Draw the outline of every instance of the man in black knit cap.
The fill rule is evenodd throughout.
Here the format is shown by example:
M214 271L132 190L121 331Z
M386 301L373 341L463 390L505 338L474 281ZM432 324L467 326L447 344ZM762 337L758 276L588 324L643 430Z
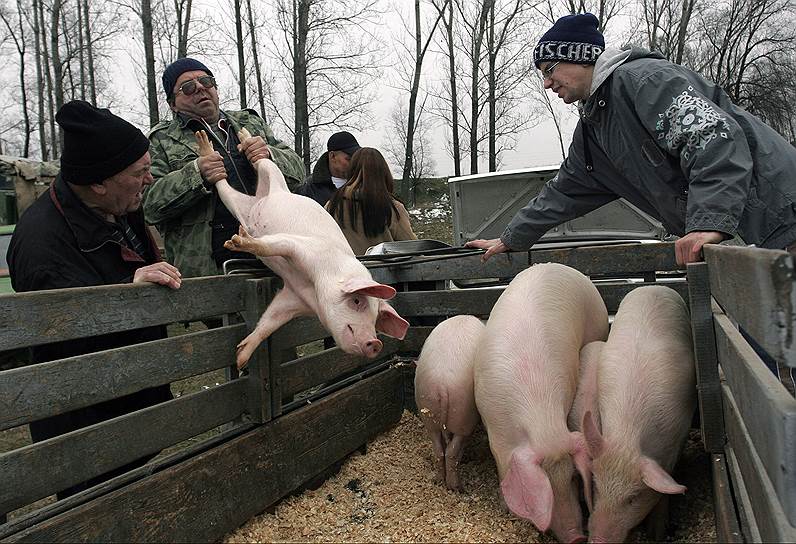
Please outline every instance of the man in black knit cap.
M293 193L312 198L324 207L337 190L348 181L351 157L360 147L357 140L350 132L343 131L332 134L327 142L327 151L321 155L314 167L311 175L305 178L304 183L295 189Z
M55 117L64 134L60 173L49 189L28 208L16 226L7 255L12 286L18 292L129 283L156 283L175 289L180 287L181 277L177 269L162 260L158 249L145 225L141 206L143 189L153 181L150 172L149 142L139 129L105 109L99 109L83 101L73 101L63 105ZM172 398L169 386L164 385L31 423L31 437L37 442L162 402ZM164 326L146 328L33 347L33 360L37 363L163 338L167 335ZM59 498L73 494L145 463L149 459L142 459L59 493Z

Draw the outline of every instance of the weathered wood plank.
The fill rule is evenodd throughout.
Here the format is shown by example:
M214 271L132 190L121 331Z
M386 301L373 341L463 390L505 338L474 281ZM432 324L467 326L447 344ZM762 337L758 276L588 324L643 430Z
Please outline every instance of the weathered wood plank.
M263 342L257 348L248 361L247 395L247 412L255 423L262 423L271 419L271 390L270 386L271 374L270 344ZM268 278L263 279L252 279L247 282L246 301L246 308L243 315L246 325L247 335L255 329L262 314L273 299L276 291L273 281Z
M129 394L146 388L168 383L235 364L235 347L245 334L245 325L235 325L80 356L0 372L0 430L6 429Z
M490 287L488 288L456 289L441 291L418 291L398 293L391 303L398 313L404 317L421 316L448 316L466 314L487 316L505 287ZM596 286L604 300L609 313L615 313L621 301L627 293L636 288L647 284L640 282L598 282ZM688 302L687 284L683 281L676 282L656 282L656 285L665 285L674 289Z
M728 446L725 451L725 455L732 485L732 490L738 514L739 524L744 541L750 543L763 542L756 523L751 505L751 500L744 484L742 471L735 454L732 448Z
M391 284L405 282L443 280L459 280L489 278L511 278L532 264L551 262L561 263L577 269L587 275L603 276L608 275L616 277L641 274L652 271L672 271L680 269L675 262L673 243L656 243L652 244L631 244L596 246L564 249L533 249L529 252L514 252L495 256L485 263L480 262L481 255L454 256L445 259L409 261L392 265L371 268L371 273L376 281Z
M0 455L0 472L3 476L3 485L0 489L0 512L7 512L128 463L232 420L245 412L245 380L236 380L208 390L185 396L104 422Z
M242 423L226 430L164 456L159 456L145 465L129 471L76 494L25 514L19 515L5 525L0 525L0 542L5 542L4 538L8 536L21 531L118 489L201 454L251 430L255 425L251 423Z
M723 452L725 440L723 413L714 328L708 267L705 262L687 264L688 284L692 333L693 338L702 439L706 451L714 454Z
M736 456L754 515L755 521L763 542L796 542L796 527L789 522L775 491L768 477L766 468L757 454L747 426L744 422L730 387L722 386L725 409L725 422L728 439L728 445ZM777 468L788 471L791 466ZM793 459L788 461L792 465Z
M740 543L744 542L740 527L732 491L732 487L729 476L727 465L724 454L712 454L711 458L712 462L711 470L712 474L712 487L716 525L716 533L718 542L730 544Z
M292 320L273 333L269 339L272 344L272 349L277 349L279 350L304 344L324 338L331 335L321 324L317 317L301 317Z
M710 273L711 292L727 314L739 323L742 328L749 334L775 359L796 368L796 296L794 266L794 257L787 252L732 246L710 246L705 247L705 257Z
M7 542L129 542L214 542L317 474L399 420L403 411L400 370L389 369L323 399L276 419L228 443L185 462L9 537Z
M131 284L42 291L0 296L0 351L157 325L178 321L187 321L242 310L244 303L243 287L245 281L242 277L216 276L212 277L185 279L179 289L175 290L156 285Z
M764 468L791 524L796 525L796 469L793 465L796 460L796 401L762 362L726 315L718 315L714 318L718 353L727 386L731 389L742 418Z
M282 393L282 397L286 397L320 384L333 381L338 377L376 363L361 356L346 354L338 348L333 348L317 354L288 362L281 366L278 380ZM380 337L384 344L382 352L377 361L392 357L397 351L419 353L423 343L430 332L431 327L411 327L403 341L381 335Z

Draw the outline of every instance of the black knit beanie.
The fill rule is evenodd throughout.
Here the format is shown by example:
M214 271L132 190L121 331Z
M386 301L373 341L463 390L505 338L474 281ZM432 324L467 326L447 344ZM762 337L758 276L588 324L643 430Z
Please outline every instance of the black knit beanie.
M201 62L192 58L187 57L178 59L170 64L164 71L162 78L163 87L168 101L170 102L173 98L175 85L179 76L186 72L191 71L200 70L205 72L212 77L213 73Z
M149 150L149 141L138 128L104 108L97 108L85 101L75 100L63 105L56 114L56 120L64 131L64 143L60 161L62 178L67 182L78 185L88 185L101 182L120 172L141 158Z
M584 13L564 16L558 19L550 30L545 33L534 50L534 62L537 68L543 61L561 61L579 64L594 64L605 48L604 37L598 29L599 25L598 19L592 13Z

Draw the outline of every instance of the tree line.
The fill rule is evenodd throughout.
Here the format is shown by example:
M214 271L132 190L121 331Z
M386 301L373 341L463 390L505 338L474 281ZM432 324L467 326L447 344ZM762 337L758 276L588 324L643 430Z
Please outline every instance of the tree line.
M609 45L633 44L655 50L719 83L737 104L758 115L792 142L796 139L792 109L796 91L794 0L402 0L222 0L210 2L183 0L0 0L0 62L6 98L1 102L0 153L49 160L57 158L61 140L53 115L65 101L78 98L109 108L132 95L145 111L150 126L171 117L159 83L165 65L184 55L205 59L215 72L227 71L235 84L222 89L225 107L258 109L278 134L288 135L308 172L324 143L319 138L333 129L361 130L374 124L372 107L381 84L394 88L399 96L383 126L383 149L403 180L401 197L407 199L414 181L431 175L437 167L449 175L498 170L503 153L516 147L519 133L542 121L552 119L563 154L562 116L568 112L545 92L531 53L540 35L561 15L590 11L599 17ZM443 126L449 164L436 166L431 156L431 130ZM121 76L113 70L126 50L136 72Z

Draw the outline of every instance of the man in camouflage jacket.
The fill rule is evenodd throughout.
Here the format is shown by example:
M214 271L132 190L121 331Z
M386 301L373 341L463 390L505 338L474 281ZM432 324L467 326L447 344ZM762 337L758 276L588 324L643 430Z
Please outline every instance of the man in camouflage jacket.
M256 172L250 164L261 158L271 158L283 173L289 186L294 187L304 178L304 168L300 157L285 144L276 139L265 121L253 110L227 112L219 109L216 85L210 70L195 59L186 58L175 61L163 73L163 85L175 119L159 123L150 132L153 184L145 192L143 206L147 222L156 226L164 238L166 259L181 270L183 278L218 274L225 259L248 256L230 252L223 248L223 242L237 232L239 223L223 205L214 186L220 179L227 179L231 186L242 192L253 194L256 187ZM200 157L194 133L199 130L207 132L216 152L212 156ZM237 133L244 127L254 136L242 144Z

